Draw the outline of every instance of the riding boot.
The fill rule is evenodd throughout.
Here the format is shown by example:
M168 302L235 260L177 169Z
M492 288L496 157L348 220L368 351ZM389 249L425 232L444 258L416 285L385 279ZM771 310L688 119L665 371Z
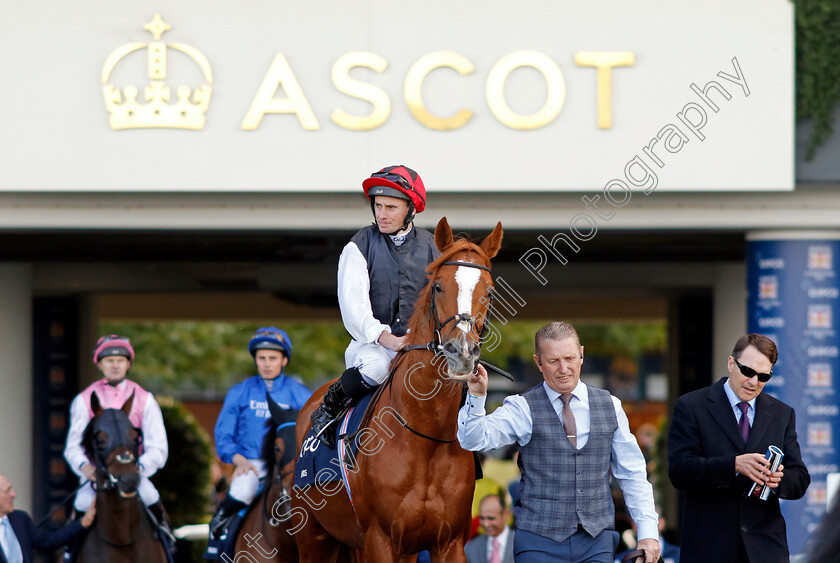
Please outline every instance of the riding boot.
M234 498L228 493L218 506L217 510L209 524L210 533L212 537L217 538L221 533L227 524L231 517L239 511L248 505Z
M167 512L163 506L161 499L148 507L151 512L157 521L161 532L166 538L166 542L171 550L175 548L176 539L173 534Z
M354 367L346 370L337 381L331 384L324 396L323 401L311 416L311 425L315 433L325 445L331 449L335 449L336 435L335 428L326 429L338 416L342 411L353 404L360 398L366 395L373 387L366 382L358 368Z

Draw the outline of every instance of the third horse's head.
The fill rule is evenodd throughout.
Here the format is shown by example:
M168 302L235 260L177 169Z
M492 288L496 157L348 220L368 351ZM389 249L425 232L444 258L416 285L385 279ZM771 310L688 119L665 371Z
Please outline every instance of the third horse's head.
M133 393L120 409L103 409L95 392L91 396L91 409L95 415L84 432L83 441L88 456L96 468L98 488L104 490L116 490L120 497L131 498L137 495L140 479L138 459L141 436L140 430L134 427L129 419L134 397Z

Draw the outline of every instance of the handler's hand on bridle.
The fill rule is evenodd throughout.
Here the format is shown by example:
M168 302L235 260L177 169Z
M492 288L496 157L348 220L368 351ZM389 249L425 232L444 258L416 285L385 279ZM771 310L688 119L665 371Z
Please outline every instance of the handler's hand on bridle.
M467 380L467 382L470 394L474 396L486 396L488 385L488 375L486 370L482 364L478 363L476 365L476 373L471 376Z

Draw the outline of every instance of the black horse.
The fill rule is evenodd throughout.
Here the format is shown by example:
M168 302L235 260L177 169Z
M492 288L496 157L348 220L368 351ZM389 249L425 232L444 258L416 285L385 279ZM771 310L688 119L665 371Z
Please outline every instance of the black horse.
M167 555L138 493L140 475L138 462L141 439L141 431L133 426L128 418L134 398L133 394L120 409L103 409L95 392L91 397L91 406L94 416L84 431L83 444L88 457L96 467L96 499L97 517L90 531L80 543L77 561L84 563L166 563Z

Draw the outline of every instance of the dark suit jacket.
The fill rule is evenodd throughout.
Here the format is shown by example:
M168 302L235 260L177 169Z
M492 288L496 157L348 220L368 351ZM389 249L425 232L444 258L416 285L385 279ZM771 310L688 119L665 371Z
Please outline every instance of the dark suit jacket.
M12 527L20 544L24 563L31 563L33 559L33 549L54 549L68 543L84 531L79 518L67 526L54 532L47 532L35 526L31 518L26 512L15 510L8 515ZM8 563L5 556L0 549L0 563Z
M726 378L709 387L686 394L676 401L668 437L669 476L674 486L684 492L681 528L681 563L716 561L738 561L739 544L743 544L751 562L780 563L789 561L785 523L779 508L779 499L799 499L804 495L810 482L810 476L801 458L795 427L795 412L791 407L769 395L763 393L756 397L754 422L746 445L741 435L734 414L723 388ZM775 445L783 451L784 474L779 486L766 502L746 497L753 480L735 473L735 457L744 453L766 453L768 445Z
M487 550L488 536L483 534L469 541L465 546L465 550L467 563L487 563ZM502 563L514 563L513 547L515 531L510 529L502 560Z

